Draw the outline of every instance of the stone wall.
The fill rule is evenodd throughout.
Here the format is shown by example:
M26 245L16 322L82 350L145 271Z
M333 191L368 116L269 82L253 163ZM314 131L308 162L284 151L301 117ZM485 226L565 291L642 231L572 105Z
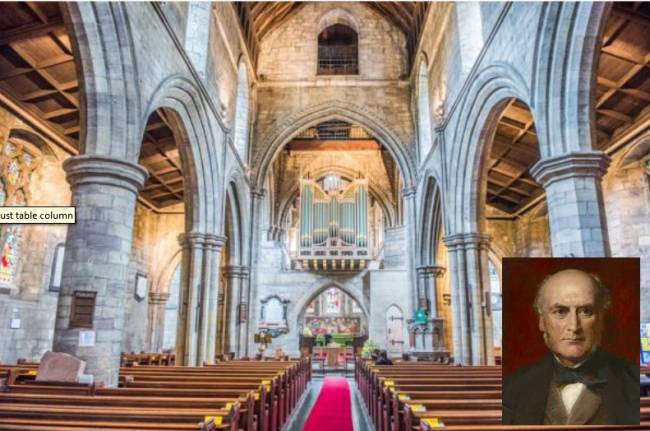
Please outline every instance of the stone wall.
M506 216L500 210L490 207L487 212L493 216L488 216L486 224L487 233L491 236L492 243L503 257L534 257L551 256L550 237L548 218L545 202L541 203L514 219L493 217L497 215Z
M369 272L370 313L369 326L369 339L379 344L383 349L387 349L387 327L386 312L391 305L396 305L401 311L405 319L411 318L413 309L410 300L411 296L408 276L406 271L402 270L373 270ZM404 341L408 342L407 324L404 320Z
M122 343L123 351L137 351L148 350L147 342L147 329L151 323L147 321L149 301L149 293L153 290L168 294L171 282L169 270L176 258L180 248L177 238L184 230L184 218L181 204L173 208L177 211L170 214L156 213L140 204L136 208L133 233L133 243L129 261L127 289L125 293L127 306L125 330ZM147 293L144 299L137 301L134 294L137 274L143 274L147 276Z
M400 30L378 14L362 4L354 2L313 2L307 3L281 26L274 28L260 43L260 53L258 63L258 74L266 81L313 81L316 77L318 61L318 34L330 25L341 23L353 27L358 35L359 79L397 79L406 73L405 36Z
M406 67L404 34L386 20L359 3L324 3L307 3L281 26L269 33L260 43L260 53L258 62L257 111L254 134L254 157L257 162L268 149L266 140L277 130L292 128L294 124L283 125L293 116L299 117L312 110L326 109L335 102L379 120L384 126L397 133L401 146L410 147L413 143L413 128L410 107L410 91L405 77ZM340 21L356 23L359 37L359 75L317 76L317 39L319 26Z
M19 357L37 361L47 350L51 351L58 293L50 291L50 287L55 250L58 244L64 242L68 225L19 225L19 257L13 288L7 292L0 293L0 362L5 363L15 362ZM54 206L70 204L70 192L61 164L68 155L47 141L43 140L37 146L41 149L42 157L40 167L33 171L29 183L30 205ZM17 128L36 133L12 113L0 108L0 139L5 142L11 130ZM20 319L19 328L11 329L11 319Z
M620 166L614 164L603 180L603 194L607 218L607 224L612 256L623 257L641 256L641 322L650 322L650 183L648 175L643 162L636 162Z

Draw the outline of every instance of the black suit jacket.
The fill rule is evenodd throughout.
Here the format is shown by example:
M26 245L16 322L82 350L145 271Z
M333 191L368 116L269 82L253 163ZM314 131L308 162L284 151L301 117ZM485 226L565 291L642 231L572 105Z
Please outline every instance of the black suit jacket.
M551 353L547 353L537 362L505 377L503 381L503 424L543 424L547 397L554 370L553 357ZM598 371L599 377L607 378L607 384L601 389L601 395L605 409L606 424L639 424L640 416L640 372L638 367L599 349L590 360L597 361L594 365Z

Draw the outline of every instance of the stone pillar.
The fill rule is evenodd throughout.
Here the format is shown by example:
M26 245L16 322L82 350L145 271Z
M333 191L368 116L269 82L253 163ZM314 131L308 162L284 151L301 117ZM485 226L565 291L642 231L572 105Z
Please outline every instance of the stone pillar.
M470 344L469 321L467 313L467 288L465 278L464 265L464 253L458 241L452 237L445 237L444 241L447 248L448 256L448 262L450 273L450 285L451 297L452 319L453 356L456 363L466 364L470 363Z
M161 352L165 329L165 312L166 304L170 296L170 292L164 292L150 291L149 296L149 313L148 350L151 352Z
M248 263L255 262L259 262L260 241L262 237L260 234L260 221L263 220L262 209L264 208L263 201L266 194L266 190L261 188L251 190L250 222L249 226L250 238L243 240L248 242L248 259L244 261ZM246 271L246 278L242 281L245 285L246 310L241 310L246 312L244 317L246 321L245 325L246 331L243 337L244 342L239 354L248 356L253 353L248 351L253 345L253 337L256 332L256 328L251 328L251 321L255 320L251 318L250 311L256 308L248 305L258 303L256 284L258 274L256 270L260 267L256 265Z
M132 243L132 234L136 197L147 176L146 169L130 162L101 156L82 155L69 158L62 164L72 191L72 205L76 207L76 223L68 226L62 281L58 303L53 346L53 350L73 355L87 362L86 372L110 386L117 386L122 338L124 330L127 286L132 286L127 278L129 259ZM92 327L71 327L71 316L73 300L77 291L94 292L95 298ZM80 331L94 331L94 341L88 336L80 346Z
M232 265L225 268L225 277L227 278L230 289L228 295L230 298L230 318L228 324L231 343L230 349L235 353L236 357L246 356L247 331L248 313L249 308L247 290L249 271L248 267Z
M606 256L610 254L601 186L601 178L605 173L611 160L604 152L594 151L592 152L572 153L561 156L539 160L530 170L531 175L545 188L548 209L553 255L558 257L567 256L585 257L592 256Z
M214 363L216 355L217 343L219 287L220 279L219 275L221 258L221 251L226 241L226 237L217 235L206 235L206 260L205 275L208 295L208 299L206 305L208 309L207 313L207 320L202 329L202 335L207 346L205 350L205 357L201 360L210 363Z
M177 361L178 365L199 366L206 362L213 362L216 345L217 301L219 252L226 239L218 235L192 232L179 235L179 241L182 247L183 254L182 258L178 325L177 334Z
M450 276L452 294L454 355L458 362L475 365L493 364L491 316L489 314L489 304L485 299L489 293L489 285L487 259L488 236L474 233L448 235L444 240L448 248Z
M429 311L429 318L437 318L438 314L437 309L437 292L436 279L440 277L444 274L445 268L437 265L431 265L427 266L421 266L417 268L418 282L418 306L425 308Z
M406 227L407 238L406 242L407 252L407 267L408 279L410 284L409 289L411 293L411 310L414 310L419 303L417 274L415 266L416 264L415 254L416 244L416 234L415 234L417 223L415 199L416 195L416 188L412 186L403 188L402 194L405 204L405 212L404 223Z

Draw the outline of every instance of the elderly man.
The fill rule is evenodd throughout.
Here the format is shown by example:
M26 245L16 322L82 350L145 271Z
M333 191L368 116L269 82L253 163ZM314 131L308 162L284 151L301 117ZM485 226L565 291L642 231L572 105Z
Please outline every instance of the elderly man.
M558 272L546 278L538 288L534 304L539 317L539 328L550 351L535 363L503 378L503 424L535 424L558 425L602 424L639 424L640 397L639 382L639 367L626 362L599 348L603 331L604 317L611 304L609 289L595 276L579 270L571 269ZM514 322L503 322L506 326Z

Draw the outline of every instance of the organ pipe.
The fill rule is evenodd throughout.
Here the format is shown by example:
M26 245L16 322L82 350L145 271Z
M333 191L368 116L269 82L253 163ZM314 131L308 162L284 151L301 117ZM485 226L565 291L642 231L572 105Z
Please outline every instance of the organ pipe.
M368 181L364 179L356 179L341 190L337 188L331 188L327 191L323 190L319 184L310 179L302 179L300 193L300 249L309 249L315 246L320 247L348 247L366 250L369 244L368 238L369 218L368 202Z

